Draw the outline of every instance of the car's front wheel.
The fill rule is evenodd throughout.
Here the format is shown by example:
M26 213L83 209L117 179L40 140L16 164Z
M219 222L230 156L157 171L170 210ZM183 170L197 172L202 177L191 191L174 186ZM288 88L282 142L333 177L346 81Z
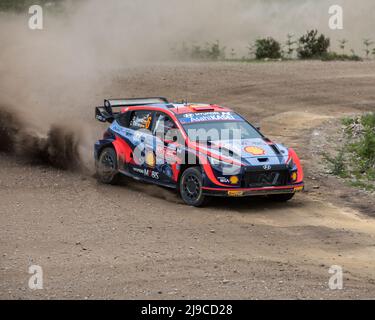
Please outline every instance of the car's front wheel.
M119 176L117 162L117 156L116 152L113 148L109 147L103 150L100 154L99 158L96 165L96 174L98 181L107 184L113 184L117 183Z
M179 188L181 197L185 203L191 206L199 207L204 205L207 201L207 197L203 195L202 185L203 181L202 175L201 171L199 167L191 167L184 171L180 180Z

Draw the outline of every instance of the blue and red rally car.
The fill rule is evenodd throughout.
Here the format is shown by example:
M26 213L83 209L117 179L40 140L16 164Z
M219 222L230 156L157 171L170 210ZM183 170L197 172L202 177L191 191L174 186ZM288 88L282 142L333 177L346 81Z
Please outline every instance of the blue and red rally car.
M178 190L185 203L194 206L202 206L210 197L217 196L233 197L254 196L265 196L277 201L287 201L304 188L302 167L299 159L294 150L273 142L264 136L260 131L241 116L229 108L208 104L180 103L170 103L164 98L109 99L104 101L104 106L96 108L96 120L112 123L106 131L102 139L95 143L96 174L99 181L109 184L115 184L121 174L139 180Z

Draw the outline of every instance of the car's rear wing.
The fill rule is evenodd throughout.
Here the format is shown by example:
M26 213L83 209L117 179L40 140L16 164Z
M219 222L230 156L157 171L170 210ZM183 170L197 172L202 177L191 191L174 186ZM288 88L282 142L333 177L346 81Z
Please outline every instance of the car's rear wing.
M120 113L120 109L124 107L135 106L139 106L159 104L167 104L169 103L167 99L163 97L149 97L145 98L140 98L118 99L104 99L104 106L100 106L95 108L95 118L99 121L104 122L108 122L112 123L116 115Z

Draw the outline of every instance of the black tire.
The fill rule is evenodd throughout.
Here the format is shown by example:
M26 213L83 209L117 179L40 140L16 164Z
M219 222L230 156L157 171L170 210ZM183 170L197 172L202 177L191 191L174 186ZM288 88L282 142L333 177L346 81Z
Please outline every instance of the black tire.
M199 167L192 167L185 170L182 174L179 185L179 189L181 197L186 204L191 206L200 207L206 204L208 199L203 193L202 187L203 179L201 171Z
M108 147L103 149L96 164L96 172L97 180L102 183L107 184L117 184L119 177L116 151L112 147Z
M294 197L295 193L290 193L286 194L279 194L267 196L273 201L280 202L286 202L290 200Z

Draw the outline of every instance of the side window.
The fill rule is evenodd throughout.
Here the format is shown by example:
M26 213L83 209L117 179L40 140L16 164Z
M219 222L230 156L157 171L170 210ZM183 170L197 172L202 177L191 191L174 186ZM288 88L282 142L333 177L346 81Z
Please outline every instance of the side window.
M174 121L167 115L162 113L158 113L156 117L155 128L154 126L153 134L158 136L160 138L165 141L177 141L180 135L179 129L178 128Z
M133 111L130 116L129 128L130 128L134 130L145 129L149 129L151 128L152 120L152 111L146 110L142 110L138 111Z
M127 113L122 113L118 116L117 121L122 127L128 127L129 123L129 112L125 112Z

